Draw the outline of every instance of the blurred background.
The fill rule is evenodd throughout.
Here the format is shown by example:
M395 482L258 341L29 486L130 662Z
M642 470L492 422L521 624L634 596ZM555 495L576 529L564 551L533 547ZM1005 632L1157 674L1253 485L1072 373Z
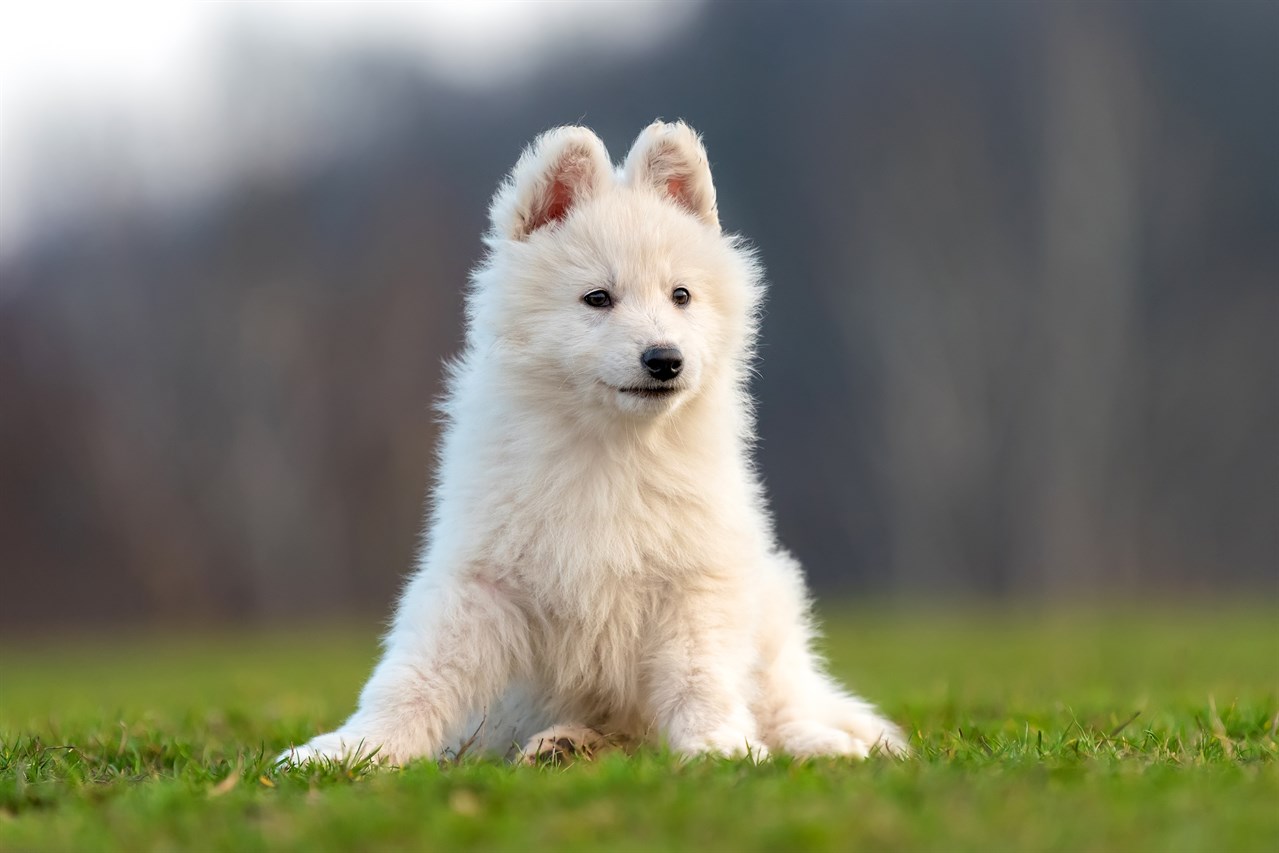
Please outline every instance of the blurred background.
M772 282L759 365L760 461L785 543L802 558L820 595L880 598L1062 600L1279 596L1279 2L1249 0L1142 2L526 2L410 4L7 4L0 13L0 633L112 624L258 622L386 613L416 548L437 428L429 405L462 335L460 291L480 252L488 197L535 133L563 122L593 126L618 158L652 118L686 119L706 136L725 225L757 243Z

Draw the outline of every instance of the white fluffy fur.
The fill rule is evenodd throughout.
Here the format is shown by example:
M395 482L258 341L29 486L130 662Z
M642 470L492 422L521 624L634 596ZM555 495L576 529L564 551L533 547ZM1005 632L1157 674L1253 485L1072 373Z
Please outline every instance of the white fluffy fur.
M765 756L769 750L804 756L907 752L900 730L831 680L813 651L808 599L799 564L778 545L751 455L754 421L746 385L763 289L760 268L738 238L721 234L706 153L688 126L657 122L641 133L622 168L614 171L601 140L584 127L561 127L543 134L526 151L492 202L488 257L472 276L466 349L451 371L434 504L423 554L401 600L381 660L364 689L356 713L337 730L284 753L283 761L370 753L392 764L453 751L478 732L470 748L509 753L545 730L588 729L618 740L666 743L679 753ZM655 345L678 347L685 358L674 397L652 398L619 390L649 382L639 354ZM589 308L582 295L602 287L612 294L612 308ZM670 294L679 285L691 291L690 303L678 307Z

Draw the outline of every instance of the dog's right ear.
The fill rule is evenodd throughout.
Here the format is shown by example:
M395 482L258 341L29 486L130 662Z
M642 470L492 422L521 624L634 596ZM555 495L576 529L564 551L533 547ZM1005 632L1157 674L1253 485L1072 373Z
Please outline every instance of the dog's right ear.
M535 231L563 220L575 206L597 195L611 178L611 165L604 143L589 129L576 126L564 126L541 133L524 151L510 174L496 193L490 206L491 238L506 240L524 240Z

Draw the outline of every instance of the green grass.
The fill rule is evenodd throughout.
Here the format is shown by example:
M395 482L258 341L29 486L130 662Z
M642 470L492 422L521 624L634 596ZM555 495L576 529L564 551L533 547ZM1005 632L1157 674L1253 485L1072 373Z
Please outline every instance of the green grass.
M273 773L269 758L287 744L331 727L347 714L375 655L374 628L326 627L300 633L139 638L47 647L0 645L0 850L330 849L488 849L919 850L1279 850L1279 632L1274 604L1203 611L1185 607L1057 613L967 609L955 613L847 610L828 613L828 646L834 670L910 730L917 757L910 761L698 762L684 765L657 751L561 767L524 768L466 758L457 766L423 762L398 771L332 768Z

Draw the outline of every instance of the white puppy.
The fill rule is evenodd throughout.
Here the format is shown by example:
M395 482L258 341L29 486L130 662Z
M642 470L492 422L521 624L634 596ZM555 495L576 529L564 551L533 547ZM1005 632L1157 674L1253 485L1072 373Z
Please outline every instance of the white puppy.
M799 564L776 543L761 484L752 462L753 418L747 387L763 287L760 268L739 238L721 232L708 160L699 138L687 125L657 122L642 131L621 168L615 170L601 141L588 128L562 127L544 133L526 150L492 201L487 258L471 278L466 348L450 372L434 505L421 561L402 596L382 659L361 694L358 710L341 728L284 753L283 761L368 754L395 764L460 748L536 752L548 743L590 749L597 737L664 743L679 753L763 757L771 750L797 755L867 756L874 749L905 755L905 742L898 728L832 681L811 648L810 604Z

